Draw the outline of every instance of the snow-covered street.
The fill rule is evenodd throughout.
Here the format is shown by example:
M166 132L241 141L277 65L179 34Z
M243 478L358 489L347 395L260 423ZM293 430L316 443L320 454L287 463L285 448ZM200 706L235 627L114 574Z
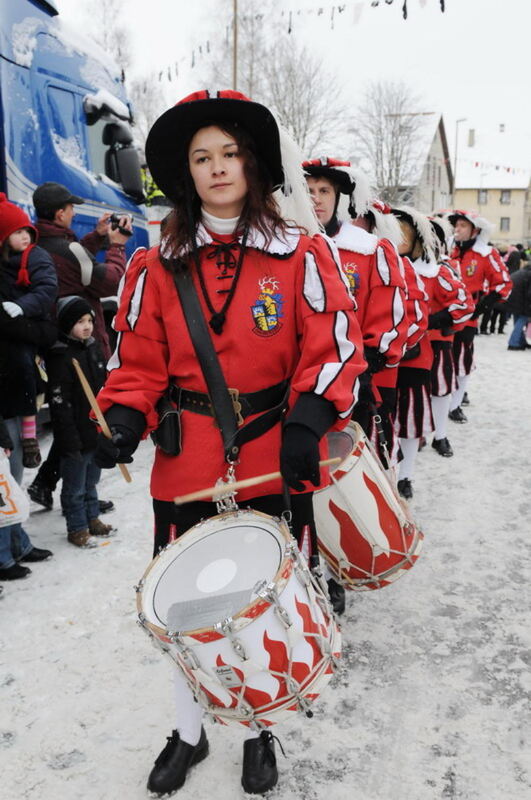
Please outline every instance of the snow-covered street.
M288 756L279 755L280 782L269 797L285 800L430 800L458 798L469 800L527 800L531 795L530 707L531 691L531 487L528 461L531 447L531 353L506 351L506 336L477 337L477 371L471 378L467 425L450 424L449 435L455 458L443 459L428 446L418 457L413 509L426 535L424 551L416 567L397 583L380 591L349 595L343 626L344 647L341 668L318 702L314 719L299 718L276 729ZM145 783L150 769L173 726L171 669L137 626L134 589L152 555L152 517L148 486L152 444L146 441L132 464L133 484L125 484L118 470L103 473L99 496L116 501L116 512L104 518L117 524L118 534L92 551L77 550L67 542L57 494L53 512L34 510L26 527L36 545L54 550L54 559L33 566L29 579L5 584L0 608L0 796L5 800L139 800L146 797ZM240 785L242 732L206 723L212 755L194 770L178 798L229 800L244 796Z

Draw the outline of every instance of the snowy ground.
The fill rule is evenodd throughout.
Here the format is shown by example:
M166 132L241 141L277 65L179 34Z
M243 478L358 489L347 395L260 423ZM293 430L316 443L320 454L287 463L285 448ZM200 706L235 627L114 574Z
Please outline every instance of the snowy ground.
M531 353L506 351L506 337L492 336L477 339L478 371L472 378L469 425L449 424L455 458L444 460L427 447L419 456L413 509L426 534L425 550L417 566L396 584L377 592L352 595L344 622L344 650L341 669L320 700L313 721L300 717L274 731L281 736L288 758L279 757L281 780L270 797L285 800L430 800L456 798L471 800L527 800L531 795L530 719L531 667L530 583L531 515L529 456L531 441ZM93 551L77 550L67 543L59 510L33 513L27 527L37 545L52 548L55 559L35 566L29 579L5 585L0 607L0 794L3 800L34 798L40 800L135 800L146 797L145 779L173 724L170 668L136 625L134 588L150 558L152 521L147 489L150 444L144 444L133 465L134 483L126 485L117 471L103 477L100 496L115 499L118 536ZM193 771L179 798L230 800L244 795L240 786L241 732L207 725L212 755Z

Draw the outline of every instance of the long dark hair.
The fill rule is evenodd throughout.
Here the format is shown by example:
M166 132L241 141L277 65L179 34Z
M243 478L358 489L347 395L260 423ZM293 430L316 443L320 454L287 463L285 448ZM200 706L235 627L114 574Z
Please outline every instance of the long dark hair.
M175 189L175 198L174 207L164 221L163 240L164 264L170 269L186 266L182 258L182 252L192 251L196 228L201 218L201 201L195 188L189 168L188 157L189 143L199 128L215 126L234 138L238 146L239 154L243 157L244 169L248 190L236 231L240 233L246 228L257 228L269 245L275 234L285 234L288 226L280 214L278 206L273 196L273 188L271 179L265 167L254 151L254 143L248 133L236 123L205 122L190 135L183 152L182 177Z

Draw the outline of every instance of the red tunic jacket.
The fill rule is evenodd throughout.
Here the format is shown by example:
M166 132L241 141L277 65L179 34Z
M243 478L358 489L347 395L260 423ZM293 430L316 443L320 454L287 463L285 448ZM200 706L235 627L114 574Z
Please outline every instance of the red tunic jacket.
M333 238L339 252L341 262L357 304L357 314L365 346L374 347L387 358L386 368L396 368L402 358L406 341L408 324L405 309L405 282L400 269L399 257L396 248L389 240L381 239L348 222L343 222L339 231Z
M407 302L406 306L409 323L407 349L410 350L418 344L420 345L420 354L415 358L403 361L400 366L430 369L433 358L432 350L427 335L429 298L422 275L429 265L418 258L413 264L407 256L402 257L405 272L407 289Z
M238 284L221 335L211 335L228 387L252 393L291 378L290 406L303 392L314 392L333 403L338 413L336 428L345 426L357 397L357 377L365 368L361 335L348 285L327 241L321 236L305 237L292 229L285 239L274 238L268 247L259 231L251 230ZM136 251L128 267L115 324L118 335L118 346L108 366L110 374L98 398L104 411L116 403L140 410L147 418L146 434L157 426L156 404L170 381L189 390L206 392L206 385L191 342L171 274L161 265L157 249ZM212 418L184 410L181 415L183 452L177 457L168 456L157 449L151 482L152 495L160 501L213 485L227 470L221 438ZM281 426L279 422L269 432L243 446L236 472L237 480L279 469ZM216 263L216 246L210 233L202 226L198 228L200 261L208 293L217 311L227 295L216 293L220 286L225 290L232 284L230 276L218 281L224 269ZM237 500L281 491L281 481L273 481L239 493ZM210 318L194 268L194 279L206 319ZM328 472L322 470L322 483L328 483ZM229 242L232 237L217 236L218 241ZM321 453L327 452L324 439Z
M464 255L460 258L460 252L457 246L452 250L451 257L459 261L462 280L476 303L484 290L488 292L496 291L502 300L507 298L512 288L512 282L509 274L497 250L491 246L476 242L471 248L465 251ZM472 319L467 322L466 326L477 328L477 319Z
M438 271L435 277L428 278L422 277L430 298L429 305L429 314L433 314L444 309L448 311L452 318L452 329L454 333L464 328L466 323L471 317L474 310L475 304L470 293L461 279L457 277L449 260L444 257L438 264ZM452 342L455 335L444 336L440 329L430 329L428 333L430 341L441 341Z

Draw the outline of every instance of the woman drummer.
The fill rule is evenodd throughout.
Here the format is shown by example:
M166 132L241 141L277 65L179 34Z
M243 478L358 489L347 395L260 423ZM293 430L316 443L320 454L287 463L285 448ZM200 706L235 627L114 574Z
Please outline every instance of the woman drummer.
M98 398L113 434L112 441L99 437L98 462L104 467L130 461L139 441L158 426L157 403L169 386L181 409L181 454L169 456L157 447L151 481L155 521L155 553L203 518L217 514L215 503L195 502L176 507L173 497L214 485L229 467L219 429L215 426L206 384L190 337L173 278L182 269L191 274L227 386L237 388L244 424L270 412L258 435L242 445L236 457L238 480L279 469L291 491L292 530L299 539L304 526L313 525L312 490L329 481L317 463L325 454L324 433L345 426L357 396L357 377L365 369L362 342L351 296L327 239L307 232L317 230L295 147L289 165L275 119L268 109L235 91L199 92L186 97L156 120L147 140L146 157L153 179L175 206L167 220L160 247L136 251L128 267L115 324L118 335L117 348L109 363L109 378ZM148 788L157 795L173 792L184 784L188 768L208 755L208 743L201 723L202 712L180 672L176 672L177 701L176 727L150 773ZM274 786L278 779L272 734L250 732L245 743L242 781L245 791L261 794ZM238 501L258 511L278 516L285 510L282 481L272 481L238 494ZM273 193L277 188L296 200L301 185L304 189L305 230L285 221Z

